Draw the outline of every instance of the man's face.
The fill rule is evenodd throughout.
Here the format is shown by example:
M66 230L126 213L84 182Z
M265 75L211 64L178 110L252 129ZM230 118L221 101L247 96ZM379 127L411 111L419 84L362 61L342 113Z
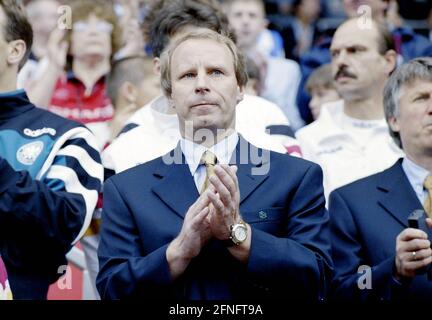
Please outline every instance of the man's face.
M378 31L375 27L363 29L359 28L355 20L351 20L346 23L337 29L332 41L330 49L332 57L331 63L335 86L342 98L348 101L353 100L362 100L380 92L389 74L393 67L386 57L379 53L378 42Z
M432 156L432 81L418 79L401 87L399 103L399 112L397 116L389 121L393 131L399 132L404 151L409 155L425 155Z
M237 38L237 44L240 48L245 49L252 48L257 42L259 36L265 27L266 23L263 10L259 4L253 1L240 1L242 0L233 2L230 6L229 12L227 14L230 25L233 29Z
M299 10L301 15L306 17L310 20L314 21L314 20L318 19L321 9L321 7L320 0L302 0L298 9Z
M111 46L111 35L113 31L113 25L105 20L100 19L94 15L92 15L86 20L77 21L73 24L71 42L71 52L74 57L93 55L110 57L112 51Z
M32 24L33 30L35 34L40 34L45 36L49 36L52 31L56 27L57 21L60 17L57 11L60 5L56 1L50 0L39 0L34 3L29 5L28 17L31 24Z
M185 121L192 121L194 129L207 128L212 130L234 128L235 118L235 107L242 98L244 88L238 86L235 73L233 56L226 45L207 39L189 39L179 45L172 54L171 61L171 71L172 93L169 99L170 105L174 107L179 118L180 127L184 135Z

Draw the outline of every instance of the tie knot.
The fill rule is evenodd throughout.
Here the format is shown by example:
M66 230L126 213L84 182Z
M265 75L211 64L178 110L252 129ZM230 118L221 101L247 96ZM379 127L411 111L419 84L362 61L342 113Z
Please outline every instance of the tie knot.
M424 186L427 190L431 190L432 192L432 175L428 175L425 180L424 182Z
M201 159L200 163L205 165L206 166L214 166L216 162L216 156L211 152L207 150L207 151L204 152L201 158Z

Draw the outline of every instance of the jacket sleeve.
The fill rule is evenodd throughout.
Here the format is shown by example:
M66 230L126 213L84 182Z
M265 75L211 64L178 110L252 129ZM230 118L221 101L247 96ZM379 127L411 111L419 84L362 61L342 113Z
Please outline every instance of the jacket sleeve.
M396 281L393 276L393 272L395 256L389 258L376 265L370 267L370 269L359 269L359 267L364 266L368 267L363 252L363 244L351 211L347 203L337 190L330 193L329 211L331 219L331 232L332 252L335 269L335 273L333 287L333 295L335 299L386 300L401 293L404 289L404 285ZM370 281L366 278L370 276Z
M95 138L86 128L75 128L74 132L52 156L52 162L40 179L35 179L26 171L17 171L4 159L0 157L0 222L2 227L14 230L27 229L32 230L30 247L37 248L38 243L51 244L50 248L60 248L64 255L85 231L89 224L95 207L103 176L103 169L98 151L92 148L88 142Z
M325 204L322 185L322 172L319 166L312 164L301 180L292 198L286 200L289 202L288 213L284 228L285 237L277 237L256 228L252 229L251 249L248 264L248 271L253 278L265 287L282 286L291 290L306 298L316 300L325 298L332 276L332 267L328 225L329 219Z
M168 264L166 257L167 244L144 256L138 244L139 242L139 235L134 221L130 211L114 183L109 179L104 186L104 202L101 229L101 239L98 251L100 269L97 278L96 285L102 299L115 299L139 297L152 297L157 291L162 290L165 286L169 286L172 282Z

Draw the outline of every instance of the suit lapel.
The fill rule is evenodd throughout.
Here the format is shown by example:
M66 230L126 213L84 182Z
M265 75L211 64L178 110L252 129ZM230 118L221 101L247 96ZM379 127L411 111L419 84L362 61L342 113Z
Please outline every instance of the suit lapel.
M199 194L194 181L179 144L174 150L170 152L169 156L170 160L174 157L179 161L175 161L176 164L167 164L162 161L157 169L153 174L161 178L161 182L153 187L153 192L166 204L175 212L180 216L184 218L190 206L196 201L199 196Z
M408 227L407 220L408 217L411 212L417 209L422 209L423 207L419 201L411 185L402 168L402 159L401 159L383 174L382 178L377 187L382 191L382 196L379 200L380 205L405 227Z
M268 153L268 157L262 157L262 150L250 144L239 134L239 140L232 158L229 164L236 164L238 167L237 175L240 189L240 204L262 183L268 178L268 174L262 175L257 174L262 166L268 164L270 155Z

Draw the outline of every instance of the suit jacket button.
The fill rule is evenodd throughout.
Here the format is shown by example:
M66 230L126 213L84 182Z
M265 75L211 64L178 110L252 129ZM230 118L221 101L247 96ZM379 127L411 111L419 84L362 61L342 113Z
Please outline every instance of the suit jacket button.
M266 219L267 217L267 213L263 211L260 211L259 214L260 219Z

